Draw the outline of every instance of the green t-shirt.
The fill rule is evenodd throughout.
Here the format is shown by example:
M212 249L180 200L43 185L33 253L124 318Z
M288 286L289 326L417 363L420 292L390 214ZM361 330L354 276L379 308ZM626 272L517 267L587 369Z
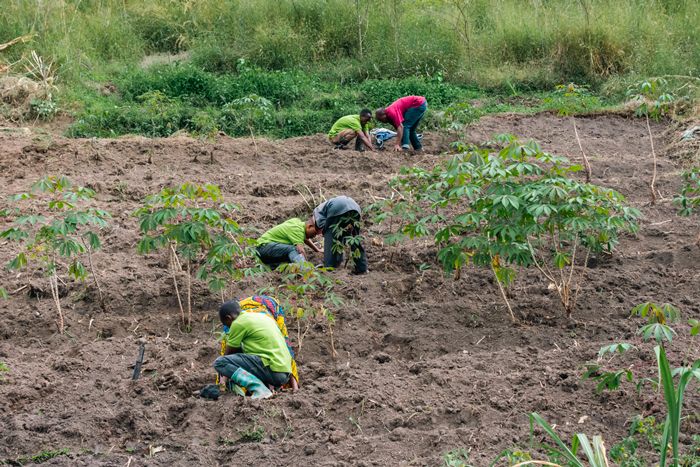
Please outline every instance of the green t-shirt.
M258 246L264 245L272 242L291 245L298 245L303 244L306 238L305 222L297 218L292 218L266 231L257 241Z
M328 138L332 138L342 131L347 129L351 129L355 131L359 132L363 131L363 127L361 126L360 115L348 115L343 117L342 117L335 122L328 134Z
M259 356L265 365L269 367L272 371L279 372L291 373L291 356L283 335L274 319L265 313L253 312L242 312L233 322L226 336L226 343L228 347L237 348L242 348L245 353Z

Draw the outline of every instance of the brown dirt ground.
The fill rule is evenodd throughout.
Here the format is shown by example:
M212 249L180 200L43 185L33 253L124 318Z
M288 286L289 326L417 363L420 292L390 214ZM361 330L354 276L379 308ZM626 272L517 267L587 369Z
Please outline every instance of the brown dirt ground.
M376 196L388 195L387 181L405 164L432 165L449 141L436 134L427 135L429 156L333 152L320 135L280 141L259 141L260 155L255 155L250 140L222 138L212 146L186 137L153 140L131 137L109 140L73 140L49 134L8 129L0 133L1 197L24 190L42 174L63 174L96 190L99 205L114 215L103 250L94 256L109 303L109 312L100 312L92 292L70 282L64 300L68 333L57 335L52 304L42 277L2 273L2 282L11 292L31 282L38 298L31 298L26 288L0 303L0 359L11 368L0 385L0 461L33 455L43 450L68 448L72 454L50 460L53 465L440 465L442 453L458 448L470 449L473 465L487 465L503 449L528 443L528 413L538 411L568 437L575 432L603 435L609 447L626 435L633 415L662 415L663 397L648 390L638 397L631 384L617 392L595 395L593 382L579 379L583 364L594 359L600 346L622 339L634 340L639 321L628 318L631 306L646 300L675 303L687 318L699 318L700 248L692 245L698 230L697 219L678 218L669 200L678 190L680 167L664 153L659 162L658 188L665 199L653 207L647 204L647 181L652 168L644 122L612 114L578 119L578 128L594 168L593 182L618 189L645 214L638 238L625 237L613 258L599 259L589 274L573 327L563 320L558 299L534 273L525 274L513 293L516 310L524 319L513 326L488 272L469 268L457 282L433 268L421 274L419 264L434 260L435 249L426 241L386 248L373 241L386 227L370 226L366 243L371 274L359 277L336 271L345 305L338 313L334 335L339 357L331 359L327 329L318 325L305 340L300 362L302 389L298 394L284 393L259 404L228 394L215 403L195 398L191 393L213 380L212 363L218 352L214 331L218 299L200 286L195 289L195 323L193 333L183 335L177 327L179 313L162 255L136 255L136 220L130 215L144 196L174 182L219 183L227 199L243 206L243 223L264 229L293 215L308 215L308 208L296 188L303 184L324 195L348 194L365 206ZM546 150L579 159L570 120L542 114L487 118L468 130L467 140L481 143L496 133L508 132L539 140ZM700 398L695 390L686 400L685 434L700 433ZM135 383L129 379L140 339L146 342L145 376ZM672 345L675 363L700 353L688 340L679 339ZM653 358L624 357L620 362L652 377ZM264 284L258 279L231 285L230 296L246 296ZM264 427L262 442L242 442L242 432ZM666 144L665 125L653 124L658 149ZM0 244L0 263L11 257L8 244ZM193 163L193 156L214 150L213 166L205 155ZM166 449L149 458L149 446Z

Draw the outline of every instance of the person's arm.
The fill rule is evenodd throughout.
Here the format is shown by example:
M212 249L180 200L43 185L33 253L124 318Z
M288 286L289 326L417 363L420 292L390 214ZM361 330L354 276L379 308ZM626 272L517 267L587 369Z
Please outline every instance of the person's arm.
M242 348L238 347L238 348L233 347L229 347L227 344L226 349L224 354L227 355L229 355L238 353L242 353Z
M369 136L367 131L363 131L358 134L358 136L362 141L367 149L370 151L374 152L374 148L372 144L371 139Z
M323 250L319 249L317 245L310 239L305 239L304 243L308 246L314 251L318 253L321 253L322 251Z
M402 151L402 147L401 145L404 129L403 125L399 124L396 128L397 129L396 140L395 151Z
M241 324L237 319L232 322L229 332L225 336L226 344L225 355L228 355L243 352L243 346L242 342L245 336L246 332L245 328Z

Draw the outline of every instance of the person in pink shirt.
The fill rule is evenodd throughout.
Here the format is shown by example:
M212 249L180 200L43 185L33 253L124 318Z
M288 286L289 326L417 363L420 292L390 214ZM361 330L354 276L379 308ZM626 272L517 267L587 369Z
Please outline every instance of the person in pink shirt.
M409 143L417 151L422 151L422 145L417 135L417 128L427 109L427 101L425 97L421 96L406 96L397 100L387 107L375 110L375 118L379 121L385 123L389 123L395 127L397 132L395 151L400 151L410 149Z

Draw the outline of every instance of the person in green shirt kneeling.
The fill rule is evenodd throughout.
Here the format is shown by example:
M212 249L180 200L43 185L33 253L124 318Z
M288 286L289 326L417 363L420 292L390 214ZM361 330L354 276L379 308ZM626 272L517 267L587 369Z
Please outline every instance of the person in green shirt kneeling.
M238 301L232 300L223 304L219 310L219 316L222 323L228 331L225 336L226 349L223 356L218 357L213 365L218 374L230 381L223 380L230 389L231 383L247 390L253 399L264 399L273 396L270 388L279 388L291 381L294 390L296 390L296 382L292 376L292 356L276 320L267 313L254 311L242 312Z
M363 109L359 115L347 115L337 120L332 127L328 134L329 142L335 145L336 149L345 149L350 142L356 137L355 150L362 151L366 148L371 151L374 150L371 142L371 138L367 127L369 122L372 118L372 112L368 109Z
M275 268L283 263L302 263L306 261L304 254L304 243L317 252L322 251L310 240L320 233L312 219L305 222L297 218L292 218L266 231L257 241L257 252L262 262L271 267Z

